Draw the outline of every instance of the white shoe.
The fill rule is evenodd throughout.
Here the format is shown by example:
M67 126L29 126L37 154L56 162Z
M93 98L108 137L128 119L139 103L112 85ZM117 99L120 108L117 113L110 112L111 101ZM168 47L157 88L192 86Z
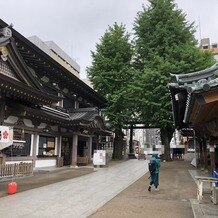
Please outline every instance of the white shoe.
M159 188L155 188L155 191L159 191Z

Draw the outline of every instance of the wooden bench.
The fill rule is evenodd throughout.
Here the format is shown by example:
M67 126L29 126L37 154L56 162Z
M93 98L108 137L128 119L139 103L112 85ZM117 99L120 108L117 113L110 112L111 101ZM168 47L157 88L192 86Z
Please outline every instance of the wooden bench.
M197 181L197 198L200 202L203 198L203 183L210 183L210 188L212 192L212 201L215 205L216 204L218 203L218 198L217 193L218 187L216 187L216 182L218 182L218 178L207 177L199 176L195 176L195 178Z

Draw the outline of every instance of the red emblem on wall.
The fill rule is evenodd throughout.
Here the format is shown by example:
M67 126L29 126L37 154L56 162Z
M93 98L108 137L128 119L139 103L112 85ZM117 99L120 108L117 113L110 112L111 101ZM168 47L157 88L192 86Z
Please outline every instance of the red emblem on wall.
M3 133L3 139L7 139L9 135L9 133L5 130Z

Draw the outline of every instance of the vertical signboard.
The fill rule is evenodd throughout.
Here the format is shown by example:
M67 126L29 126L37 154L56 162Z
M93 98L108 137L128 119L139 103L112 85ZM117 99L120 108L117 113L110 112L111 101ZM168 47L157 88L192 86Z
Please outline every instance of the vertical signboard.
M93 161L93 165L106 165L106 151L104 150L94 150Z
M13 128L8 126L0 126L0 150L1 150L13 144Z

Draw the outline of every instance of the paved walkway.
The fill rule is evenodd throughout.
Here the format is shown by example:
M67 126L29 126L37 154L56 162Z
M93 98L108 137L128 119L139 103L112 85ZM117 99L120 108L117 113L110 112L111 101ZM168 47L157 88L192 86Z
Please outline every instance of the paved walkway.
M148 190L148 187L150 179L148 179L149 175L147 173L143 176L133 184L123 191L110 201L106 203L103 207L99 208L95 213L90 216L90 218L110 218L114 217L119 218L143 218L147 217L158 218L192 218L194 217L190 200L196 198L196 185L194 181L190 175L188 170L194 169L194 167L189 163L182 161L174 161L170 162L161 162L160 175L159 174L160 186L160 191L155 191L153 186L150 193Z
M93 173L73 179L71 179L42 187L15 194L10 196L0 198L0 217L8 217L12 218L19 217L25 218L44 217L69 217L78 218L86 217L90 215L99 208L141 177L146 173L146 161L139 161L135 159L133 160L129 160L112 167L104 168L99 168Z
M154 218L211 218L218 217L218 206L211 203L209 195L204 197L204 201L200 204L196 199L196 194L197 188L194 179L194 175L202 175L201 171L197 170L189 163L182 161L177 161L161 163L160 180L160 191L156 192L152 189L151 193L147 190L149 182L147 171L147 161L134 159L122 162L116 165L109 166L108 168L96 168L94 173L84 172L83 173L90 173L73 179L65 176L61 176L67 180L48 185L44 183L46 179L50 178L52 183L55 178L55 171L48 176L48 172L37 179L42 181L43 187L36 188L0 198L0 218L44 218L42 217L51 218L65 218L69 217L74 218L81 218L85 217L96 218L109 218L113 217L120 218L142 218L150 216ZM59 172L77 173L68 169ZM20 187L22 180L25 186L28 179L19 180Z

